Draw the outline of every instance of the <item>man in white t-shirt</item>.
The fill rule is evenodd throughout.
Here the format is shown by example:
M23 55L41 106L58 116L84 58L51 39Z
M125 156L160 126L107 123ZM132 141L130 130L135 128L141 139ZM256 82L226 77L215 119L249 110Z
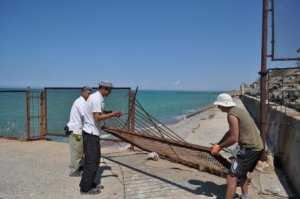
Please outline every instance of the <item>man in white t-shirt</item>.
M91 88L87 87L83 87L81 90L80 97L77 98L74 102L71 109L69 122L67 124L67 134L69 134L69 138L70 158L70 170L71 168L70 176L80 176L80 173L82 169L83 147L82 137L83 119L86 104L86 100L87 100L92 91Z
M95 179L100 162L100 142L99 138L101 129L100 129L103 124L103 121L109 119L113 117L119 117L123 114L121 112L117 112L105 113L103 109L104 107L104 98L110 94L112 87L112 83L100 82L99 89L88 98L86 107L84 115L83 136L83 140L84 156L85 156L84 163L83 172L80 184L80 189L81 193L94 194L98 194L101 192L101 188L95 183Z

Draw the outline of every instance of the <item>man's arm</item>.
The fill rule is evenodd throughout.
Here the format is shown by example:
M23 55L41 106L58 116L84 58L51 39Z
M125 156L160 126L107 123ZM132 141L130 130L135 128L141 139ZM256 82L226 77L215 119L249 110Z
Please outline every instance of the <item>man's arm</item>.
M219 143L212 146L211 148L211 152L213 155L218 154L220 150L225 147L228 147L238 142L239 132L239 127L238 118L234 117L236 116L228 115L229 130L223 137Z
M226 134L223 139L219 142L219 144L221 147L222 148L228 147L238 142L239 134L239 125L238 118L232 115L228 115L229 130L226 137Z
M93 113L94 120L97 121L101 121L109 119L113 117L119 117L123 114L120 112L105 112L103 109L103 105L104 105L103 101L95 99L91 101L91 109Z
M117 112L105 113L94 112L93 115L95 120L97 121L101 121L109 119L113 117L119 117L123 114L121 112Z
M227 131L220 141L217 143L218 145L228 138L230 136L229 131Z

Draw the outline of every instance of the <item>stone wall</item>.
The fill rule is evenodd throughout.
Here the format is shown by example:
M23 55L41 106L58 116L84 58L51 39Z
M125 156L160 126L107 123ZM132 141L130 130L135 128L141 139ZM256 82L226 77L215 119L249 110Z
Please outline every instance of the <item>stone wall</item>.
M297 192L297 194L300 194L300 129L300 113L293 109L273 104L269 106L268 124L267 143L268 148L274 155L279 162L283 169L287 175L291 184ZM243 103L258 125L259 122L259 99L246 95L242 95L241 99Z

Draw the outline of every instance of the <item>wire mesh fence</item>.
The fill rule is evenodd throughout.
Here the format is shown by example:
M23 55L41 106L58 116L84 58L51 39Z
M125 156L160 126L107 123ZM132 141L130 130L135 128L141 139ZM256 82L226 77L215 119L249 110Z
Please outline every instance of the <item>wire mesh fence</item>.
M33 90L29 89L17 90L0 90L0 137L3 137L17 139L24 139L28 140L38 138L40 137L40 98L41 90Z
M31 88L20 90L0 90L0 137L19 139L23 139L27 140L45 138L47 135L52 136L64 136L64 127L69 120L70 112L72 104L80 95L80 88L47 87L43 89L29 89ZM105 111L121 111L123 114L120 120L128 122L128 116L130 93L130 88L113 88L110 96L105 98ZM114 118L105 121L102 125L116 126L120 126L119 120Z
M46 119L47 127L46 134L56 136L64 136L64 127L67 123L69 119L70 113L71 108L73 103L80 95L80 89L82 89L78 87L76 88L48 87L44 89L46 94ZM105 97L105 105L104 109L107 111L121 111L123 114L122 119L128 121L129 98L130 88L113 88L111 94L107 97ZM114 119L105 120L105 124L110 126L114 126L118 125L118 121ZM92 91L96 91L95 87Z
M300 111L300 67L296 66L297 67L283 68L272 68L268 70L267 80L268 96L268 104L272 104L272 106L289 107ZM246 87L245 93L251 96L260 97L260 81L256 81Z
M1 90L0 93L0 128L0 136L2 137L21 138L25 138L26 136L27 129L26 122L27 117L26 112L26 90Z
M279 106L292 108L297 110L300 111L300 68L296 67L294 68L278 68L270 69L268 75L268 103L270 104Z
M128 122L126 122L126 127L128 124L129 116L130 96L130 88L114 88L111 93L105 100L105 105L104 109L107 111L121 111L123 114L120 119L121 119ZM114 126L119 125L118 121L114 118L110 119L105 121L105 125Z
M28 99L29 97L29 119L30 125L29 123L30 137L32 139L41 137L40 136L40 110L41 94L42 90L36 89L35 90L31 90L27 93L29 93Z

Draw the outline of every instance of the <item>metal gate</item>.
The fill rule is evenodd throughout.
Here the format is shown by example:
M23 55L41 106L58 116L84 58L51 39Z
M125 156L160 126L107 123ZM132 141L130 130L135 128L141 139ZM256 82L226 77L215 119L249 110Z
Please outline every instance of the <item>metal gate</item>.
M71 108L73 103L80 95L81 87L45 87L41 93L40 112L40 134L41 138L45 138L45 136L65 136L64 131L64 127L68 121ZM105 110L114 110L123 112L125 114L121 117L125 120L128 120L128 116L130 95L130 87L113 87L111 94L106 101L105 106ZM106 123L109 123L114 126L117 121L111 120L107 120ZM94 92L97 88L93 88Z
M40 137L40 109L41 95L42 91L37 89L32 90L30 87L26 89L14 89L0 90L0 137L12 139L28 140L39 139Z

